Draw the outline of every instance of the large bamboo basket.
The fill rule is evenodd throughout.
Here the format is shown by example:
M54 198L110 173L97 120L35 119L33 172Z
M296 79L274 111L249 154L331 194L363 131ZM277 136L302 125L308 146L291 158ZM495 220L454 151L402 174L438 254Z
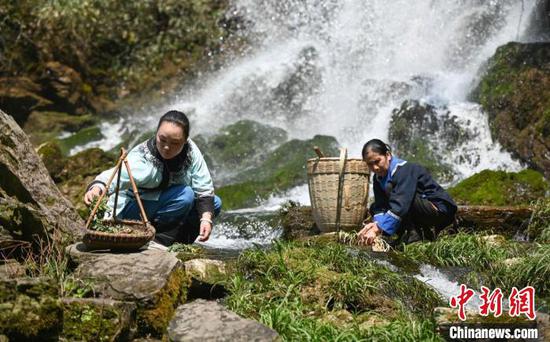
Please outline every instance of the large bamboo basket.
M356 230L361 227L363 220L366 218L369 187L369 178L370 174L366 163L360 159L345 159L343 166L340 158L330 158L324 157L307 160L307 168L309 191L314 219L320 232L331 232L341 230L349 231ZM342 181L339 188L340 176L343 167ZM338 211L340 211L340 217L338 221ZM337 210L340 202L341 208ZM337 200L340 194L341 200Z
M137 250L154 238L156 232L153 226L149 223L144 223L140 221L126 220L120 220L114 221L103 221L103 224L122 224L127 227L132 229L135 233L111 233L103 232L87 229L83 238L83 242L88 248L93 249L129 250Z

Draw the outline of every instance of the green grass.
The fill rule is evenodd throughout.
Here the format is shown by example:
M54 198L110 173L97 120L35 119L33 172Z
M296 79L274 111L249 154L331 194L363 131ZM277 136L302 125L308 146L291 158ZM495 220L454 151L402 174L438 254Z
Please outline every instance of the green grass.
M317 243L311 242L276 243L272 250L247 250L238 260L236 272L226 284L230 294L226 300L227 306L242 316L257 320L276 330L284 340L331 341L383 340L390 341L439 340L431 317L433 308L442 304L440 298L433 290L414 278L396 273L365 258L350 256L345 246L334 243Z

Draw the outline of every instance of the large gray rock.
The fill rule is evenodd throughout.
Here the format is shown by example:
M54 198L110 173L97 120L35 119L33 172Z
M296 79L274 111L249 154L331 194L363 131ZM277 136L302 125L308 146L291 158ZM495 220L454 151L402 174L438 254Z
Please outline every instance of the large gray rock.
M83 281L90 283L96 296L107 297L122 301L136 302L138 327L140 335L151 334L155 336L161 336L169 322L177 305L184 301L187 293L189 282L180 260L176 258L175 254L157 250L143 250L132 253L112 253L88 252L80 244L68 246L67 250L72 260L78 264L73 276Z
M0 110L0 230L3 241L8 235L14 240L34 241L36 238L50 241L67 240L73 240L81 236L85 225L69 201L64 198L50 177L46 168L25 134L17 124L13 118Z
M203 300L197 300L178 307L177 311L168 328L169 341L275 341L279 340L279 335L273 330L255 321L245 319L230 311L216 302Z

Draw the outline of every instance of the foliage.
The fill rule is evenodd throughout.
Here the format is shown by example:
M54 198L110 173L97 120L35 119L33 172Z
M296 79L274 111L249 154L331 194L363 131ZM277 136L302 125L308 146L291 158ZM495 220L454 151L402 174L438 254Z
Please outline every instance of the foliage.
M473 205L528 205L533 200L544 197L549 188L548 184L540 173L530 169L527 169L517 173L501 171L484 170L462 181L448 190L450 194L457 203Z
M0 19L2 30L2 39L0 43L0 74L38 73L41 64L53 59L72 67L83 74L85 79L96 80L100 83L113 85L121 81L127 84L147 81L144 75L153 75L156 71L169 65L185 68L201 58L209 51L215 50L227 35L220 23L223 18L227 3L223 1L207 0L180 1L174 0L121 1L113 0L100 1L88 0L55 0L49 1L27 0L20 1L8 0L0 4Z
M550 198L544 198L537 201L533 203L532 208L533 212L531 217L527 231L528 235L530 239L540 243L550 243Z
M438 340L433 322L429 319L433 308L441 303L435 292L416 279L395 273L366 258L350 256L345 246L334 243L317 243L310 241L301 243L276 243L273 250L247 250L239 258L236 274L231 278L227 286L230 292L227 302L228 306L242 316L258 320L274 329L286 340L310 340L314 341L375 339L380 340Z

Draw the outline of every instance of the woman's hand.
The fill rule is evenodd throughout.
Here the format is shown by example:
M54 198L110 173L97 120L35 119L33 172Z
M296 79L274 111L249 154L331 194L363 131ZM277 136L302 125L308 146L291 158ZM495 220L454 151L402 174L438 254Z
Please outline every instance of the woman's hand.
M357 236L359 240L359 244L364 244L371 245L374 243L374 239L378 236L382 234L382 231L378 226L376 222L372 222L365 225L362 230L357 233Z
M212 219L212 214L208 212L204 213L200 220L200 232L198 240L203 242L208 240L211 233L213 224Z
M84 197L84 201L86 205L90 205L92 203L93 199L100 196L103 190L100 186L94 185L85 193Z

